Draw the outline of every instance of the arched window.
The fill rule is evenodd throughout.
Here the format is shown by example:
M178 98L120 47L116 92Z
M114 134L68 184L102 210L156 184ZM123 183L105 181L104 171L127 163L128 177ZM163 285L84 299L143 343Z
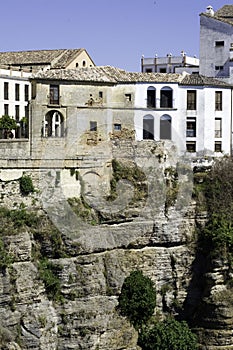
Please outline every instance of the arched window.
M156 89L154 87L150 86L147 90L147 108L155 108L156 106Z
M143 139L154 139L154 117L150 115L147 115L143 117Z
M168 115L162 115L160 119L160 139L166 139L171 140L171 128L172 120L170 116Z
M172 108L173 106L173 90L169 87L163 87L160 91L160 107L163 108Z
M87 61L83 60L82 65L84 67L86 67L86 62Z
M49 111L44 118L42 134L43 137L63 137L64 135L64 119L61 113L57 111Z

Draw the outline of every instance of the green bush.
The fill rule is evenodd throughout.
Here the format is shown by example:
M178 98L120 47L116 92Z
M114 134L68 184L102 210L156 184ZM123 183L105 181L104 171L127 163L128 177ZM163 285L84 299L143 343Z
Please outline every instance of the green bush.
M11 263L13 263L13 257L6 251L5 246L2 240L0 238L0 270L3 270L10 266Z
M58 276L59 271L61 271L61 269L59 266L55 265L46 258L44 258L39 261L39 270L40 278L43 280L48 297L51 300L59 302L63 301L63 297L61 293L61 287L60 280Z
M193 334L185 321L180 322L170 317L162 322L158 322L150 328L144 327L139 334L138 346L141 346L142 350L192 350L197 349L197 337Z
M122 286L121 293L119 297L119 306L120 312L124 317L125 315L137 330L142 326L142 324L147 322L153 314L156 304L156 291L154 285L152 281L149 277L143 275L142 271L136 270L131 272L129 276L125 280Z
M34 192L35 191L31 177L27 175L25 175L21 177L19 181L20 183L20 190L23 195L27 195Z

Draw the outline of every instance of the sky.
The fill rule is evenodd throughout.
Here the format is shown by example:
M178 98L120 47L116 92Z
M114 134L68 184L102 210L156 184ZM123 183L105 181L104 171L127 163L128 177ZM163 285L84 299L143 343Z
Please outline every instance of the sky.
M128 71L140 71L140 65L141 57L152 57L156 54L160 57L164 57L169 53L178 57L183 49L188 56L199 56L199 49L200 13L206 11L206 7L210 5L216 10L230 3L218 0L101 0L3 0L1 6L1 19L0 23L1 41L1 51L17 51L47 49L85 48L97 66L108 65L124 69Z

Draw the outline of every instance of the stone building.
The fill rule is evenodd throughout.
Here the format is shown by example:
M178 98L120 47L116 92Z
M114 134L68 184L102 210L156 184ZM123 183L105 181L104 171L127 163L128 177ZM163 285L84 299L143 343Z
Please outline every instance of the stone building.
M10 131L11 138L18 138L27 137L27 120L29 116L29 107L28 102L31 97L31 85L29 81L29 77L38 70L57 69L76 69L80 67L90 67L95 65L93 61L85 49L61 49L57 50L41 50L12 52L0 52L0 116L7 115L13 118L17 123L17 128L11 132ZM5 133L1 133L0 137L3 138L7 137Z

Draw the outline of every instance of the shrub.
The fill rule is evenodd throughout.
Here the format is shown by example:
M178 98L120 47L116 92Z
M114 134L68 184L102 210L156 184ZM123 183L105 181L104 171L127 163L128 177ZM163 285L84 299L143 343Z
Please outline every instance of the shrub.
M23 195L27 195L35 191L32 181L31 177L27 175L25 175L20 178L20 190Z
M144 276L142 272L137 270L131 272L129 276L125 280L122 286L121 293L119 297L119 305L120 313L124 316L126 316L136 329L141 328L142 324L147 322L154 313L154 309L156 305L156 291L154 285L152 281L149 277Z
M12 119L14 118L7 115L3 115L0 119L0 129L10 130L15 129L17 128L17 124L15 120L16 119Z
M192 350L197 349L197 337L193 334L185 321L180 322L170 317L162 322L158 322L150 328L143 328L141 333L139 335L138 345L144 350L166 350L170 349L175 350Z
M40 277L43 281L44 282L46 291L49 299L52 300L59 302L59 301L63 301L63 298L61 292L61 287L60 280L58 276L58 274L61 269L60 267L55 265L46 258L44 258L39 261L39 271Z
M13 257L6 251L5 246L2 240L0 238L0 270L3 270L10 266L11 263L13 263Z

